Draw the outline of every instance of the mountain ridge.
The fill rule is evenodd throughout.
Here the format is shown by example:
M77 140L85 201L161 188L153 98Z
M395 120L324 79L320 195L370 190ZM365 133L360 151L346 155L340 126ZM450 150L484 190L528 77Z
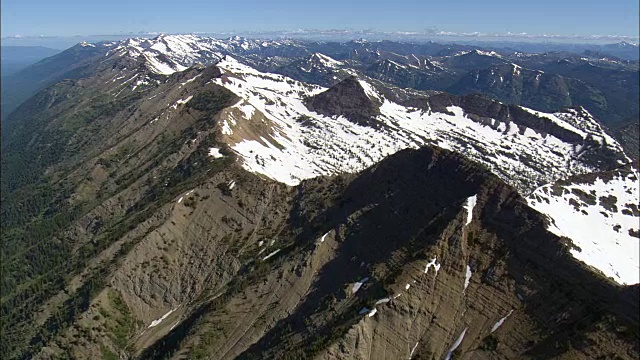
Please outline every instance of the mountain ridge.
M303 358L380 358L461 356L465 358L613 357L634 358L638 353L638 287L574 253L581 243L552 228L554 223L562 228L555 211L536 211L532 199L557 182L589 206L593 195L608 217L635 221L640 215L621 198L613 202L607 189L591 194L585 182L574 192L574 179L619 172L631 162L620 144L582 107L547 114L476 95L463 96L394 87L357 72L328 88L253 68L243 56L200 54L197 45L171 55L169 47L182 47L164 36L155 40L111 44L109 55L93 65L90 75L55 83L24 103L3 122L2 170L3 272L2 295L2 352L13 358L101 357L106 358ZM278 48L306 52L298 43L283 42L275 47L231 38L230 43L251 53L279 54ZM634 182L629 173L613 176L630 189L637 189L637 171ZM576 203L547 191L549 201ZM92 43L77 46L93 52Z

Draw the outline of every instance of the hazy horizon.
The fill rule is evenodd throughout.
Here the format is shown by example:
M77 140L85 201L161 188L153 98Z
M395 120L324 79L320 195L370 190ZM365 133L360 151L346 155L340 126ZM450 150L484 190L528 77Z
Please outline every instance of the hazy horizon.
M251 39L282 39L305 40L344 41L363 39L370 41L390 40L412 42L422 42L431 41L445 43L540 43L563 44L588 44L599 45L626 42L638 45L638 38L626 36L595 35L587 36L573 35L509 33L459 33L447 32L433 29L422 32L399 31L391 32L384 32L367 29L360 30L350 29L331 29L327 30L307 29L300 29L296 30L204 32L134 32L115 34L70 35L12 36L5 36L1 38L2 46L41 46L62 49L72 46L82 41L94 42L115 41L133 37L151 38L163 34L191 34L221 38L227 38L231 36L239 36Z
M462 34L534 34L531 36L584 37L600 36L634 39L639 37L638 22L639 3L634 0L585 3L579 0L540 0L535 3L497 0L488 3L469 0L453 0L445 3L408 0L398 0L392 3L379 0L356 0L347 2L336 0L324 0L320 2L302 2L291 0L275 0L268 2L252 0L237 0L232 4L214 1L197 1L184 4L163 0L131 2L124 0L115 0L108 2L89 2L74 0L51 2L40 0L8 0L2 2L2 18L1 29L4 37L59 36L120 35L146 33L214 33L293 32L303 29L313 29L326 32L335 29L354 29L388 33L392 32Z

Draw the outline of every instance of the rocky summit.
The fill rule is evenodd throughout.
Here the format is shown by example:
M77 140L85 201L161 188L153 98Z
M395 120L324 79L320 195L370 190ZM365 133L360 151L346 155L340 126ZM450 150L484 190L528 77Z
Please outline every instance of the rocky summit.
M9 359L634 359L640 355L639 219L637 133L627 120L623 102L608 102L620 86L585 74L573 60L621 79L638 72L633 64L550 54L501 53L487 50L387 42L340 43L207 38L193 35L163 35L155 38L79 44L11 76L24 98L2 121L2 222L1 351Z

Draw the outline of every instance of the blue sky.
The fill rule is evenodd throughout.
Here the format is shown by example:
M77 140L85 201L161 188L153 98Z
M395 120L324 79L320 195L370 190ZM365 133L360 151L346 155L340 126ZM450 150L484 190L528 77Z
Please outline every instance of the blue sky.
M135 1L115 0L103 1L81 0L2 0L2 37L21 35L54 35L58 36L150 32L182 33L191 32L253 31L307 29L371 29L381 31L423 31L429 28L451 32L514 33L575 35L609 35L638 36L638 0L611 0L607 1L577 0L498 1L460 0L439 1L379 0L297 0L165 1Z

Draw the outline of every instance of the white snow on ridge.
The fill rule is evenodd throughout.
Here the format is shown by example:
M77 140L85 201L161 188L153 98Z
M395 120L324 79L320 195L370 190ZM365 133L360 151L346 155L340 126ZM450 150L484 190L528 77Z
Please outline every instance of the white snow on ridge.
M640 282L640 242L637 234L640 230L638 208L640 202L638 174L634 171L626 174L616 172L611 180L599 175L592 183L573 183L559 187L560 195L554 195L554 185L546 185L539 188L527 198L529 205L550 218L551 222L548 230L559 236L565 236L571 239L581 250L570 249L574 257L599 270L620 284L635 284ZM585 202L584 197L590 198Z
M210 147L209 150L209 155L215 158L220 158L224 156L220 151L220 149L214 147Z
M178 71L182 71L197 63L209 65L214 63L223 57L226 52L242 52L251 51L268 46L274 47L289 46L295 43L288 40L274 41L251 40L239 38L234 38L223 40L207 37L183 34L184 35L161 35L155 38L133 38L104 45L110 47L106 55L128 56L134 58L144 56L150 69L157 74L168 75ZM327 56L322 59L329 64L333 64ZM85 42L81 46L96 46Z
M459 347L463 340L467 330L467 328L465 328L462 332L449 350L444 359L446 360L450 360L452 355L453 355L453 352Z
M499 327L503 325L503 324L506 320L513 312L513 310L509 310L511 311L504 317L499 320L492 326L491 333L495 332Z
M424 273L427 274L429 270L429 268L433 267L435 271L436 274L436 276L441 266L441 264L437 263L436 260L436 256L434 256L429 263L428 262L425 268Z
M466 269L464 285L464 291L469 286L472 273L471 267L468 265L467 264Z
M310 66L314 66L313 62L317 62L320 66L328 68L333 69L337 68L343 65L343 63L321 53L314 53L310 58ZM307 69L302 69L308 72L311 71L311 68Z
M389 302L390 300L390 298L386 297L387 298L383 298L375 302L374 306L377 305Z
M477 195L473 195L467 199L466 203L464 207L466 211L467 215L465 226L470 224L473 218L473 211L477 202Z
M155 55L151 54L142 54L145 58L147 63L152 71L164 75L169 75L177 71L181 71L186 69L187 67L176 64L167 63L157 59Z
M486 56L490 56L495 57L502 58L502 56L496 52L494 51L487 52L485 51L479 50L475 50L478 54Z
M462 153L473 160L482 163L504 180L527 194L541 185L572 174L591 172L598 169L581 161L577 155L580 149L551 135L538 133L530 129L494 120L489 124L477 122L466 116L461 108L453 106L448 108L451 114L427 112L397 104L383 97L366 80L359 80L367 95L381 103L379 119L386 127L376 128L358 125L342 117L327 117L308 110L303 100L327 89L319 86L305 84L277 74L262 73L227 56L217 64L225 74L224 80L214 78L213 82L225 87L243 99L240 104L253 114L260 113L270 129L270 134L260 134L261 141L249 138L230 141L231 148L242 158L242 166L247 170L290 185L296 185L302 180L322 175L357 172L400 150L431 144ZM579 114L557 113L548 115L551 121L564 122L567 128L575 129L578 135L604 138L602 129L589 125L574 126L562 118L577 118ZM222 120L224 135L235 134L234 128L249 120L238 118L238 111ZM607 142L608 146L618 152L621 148L615 141ZM308 119L312 126L300 124L300 118ZM596 120L586 119L581 121L586 124Z
M279 250L281 249L278 249L270 253L261 260L265 261L272 257L281 251Z
M382 100L381 96L374 87L367 82L362 80L358 80L359 84L361 85L365 92L365 93L370 99L375 100L381 101Z
M176 308L169 311L160 318L151 322L151 324L147 327L150 328L154 327L158 325L170 315L176 310L178 309Z
M353 284L352 289L352 294L355 294L361 287L365 282L369 280L369 279L367 276L359 281Z

